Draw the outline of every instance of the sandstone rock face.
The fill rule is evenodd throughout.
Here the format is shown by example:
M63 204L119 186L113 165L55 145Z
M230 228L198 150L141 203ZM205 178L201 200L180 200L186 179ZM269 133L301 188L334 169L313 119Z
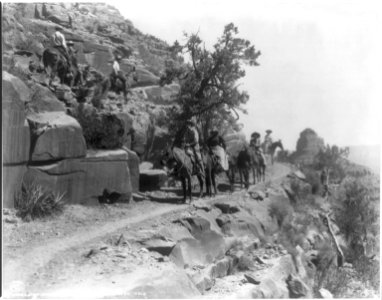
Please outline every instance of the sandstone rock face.
M29 126L25 118L24 105L30 98L30 92L27 86L18 78L4 71L3 73L2 123L3 149L3 203L4 207L13 207L15 195L20 190L24 174L26 170L26 164L29 158L30 144L30 133Z
M23 178L25 173L27 170L25 163L20 165L10 166L3 166L3 175L2 179L3 183L3 193L2 197L3 201L3 207L8 208L14 208L14 203L15 197L21 189Z
M31 114L27 117L31 127L33 145L31 153L31 161L34 162L48 161L69 158L85 157L86 153L86 144L83 136L82 129L77 121L73 118L61 112L45 112L47 113Z
M191 218L182 219L178 221L188 229L194 238L188 238L179 241L170 254L170 259L177 265L181 267L199 265L206 265L212 263L213 261L224 257L225 249L225 242L223 236L215 231L211 230L210 222L204 218L198 217L189 217Z
M41 166L29 167L24 179L28 182L34 181L38 184L49 187L57 192L64 193L68 203L73 203L94 204L98 203L98 197L102 195L105 188L110 192L115 192L121 194L126 201L130 200L132 191L131 180L129 165L129 157L126 151L122 150L116 150L112 151L88 151L86 158L66 159L53 164Z
M158 86L151 86L143 88L142 89L145 93L147 96L147 100L155 104L164 105L172 105L174 101L180 90L180 86L179 85L174 83L175 84L166 85L162 87Z
M26 120L21 124L17 124L12 125L12 122L7 122L8 120L3 123L2 133L3 137L3 164L25 164L29 161L30 144L31 136L28 122ZM3 109L3 120L7 119L6 115L10 116L13 114L15 117L15 112L12 113L10 109Z
M35 85L31 96L31 100L28 104L28 109L34 112L64 112L66 111L64 103L60 101L56 97L56 95L47 88L40 85Z
M313 162L315 155L317 155L321 149L325 148L324 140L318 136L314 130L308 128L301 132L299 139L296 146L296 151L293 155L296 162L309 164Z
M30 91L28 87L18 78L12 75L5 71L2 72L3 80L2 82L3 86L3 99L10 101L11 100L18 103L17 105L21 105L29 101L30 99Z
M168 177L166 172L164 170L152 169L154 170L149 170L141 171L140 174L140 189L141 191L150 190L157 190L164 186L165 182L166 182Z
M159 81L159 77L156 76L146 69L139 67L136 70L137 81L132 84L133 87L140 86L146 86L157 85Z
M128 154L128 163L130 174L130 180L131 184L132 192L135 193L139 191L139 183L140 175L139 166L140 160L137 154L134 152L130 150L123 146L123 150Z
M129 298L166 298L183 299L198 298L200 297L200 293L191 280L184 271L172 266L168 266L157 272L152 272L149 274L145 274L143 278L140 278L134 283L135 287L124 294L124 297Z

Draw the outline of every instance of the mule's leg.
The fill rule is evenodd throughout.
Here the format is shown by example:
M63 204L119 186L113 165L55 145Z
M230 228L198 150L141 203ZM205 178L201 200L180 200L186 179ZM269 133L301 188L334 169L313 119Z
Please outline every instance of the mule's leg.
M204 188L203 184L203 180L202 176L198 176L199 183L200 189L199 198L203 197L203 188ZM206 181L207 182L207 178ZM207 183L205 184L207 185Z
M225 172L225 173L227 177L230 184L230 192L233 192L233 183L230 176L229 171L230 170L226 171Z
M257 176L256 172L257 174L256 169L256 165L253 165L252 168L253 180L253 184L256 184L256 177Z
M186 179L185 177L181 177L182 188L183 192L183 203L187 202L186 201L187 196L186 183Z
M217 189L216 182L215 178L216 180L215 175L216 175L214 171L210 172L212 173L211 176L212 180L212 184L214 188L214 195L217 195Z
M210 168L206 168L206 194L210 197L212 196L211 185L211 172Z
M187 179L188 191L190 203L191 205L192 197L192 178L189 174L187 177Z
M243 173L242 175L243 171L242 168L239 168L238 171L239 171L240 183L240 187L243 188Z

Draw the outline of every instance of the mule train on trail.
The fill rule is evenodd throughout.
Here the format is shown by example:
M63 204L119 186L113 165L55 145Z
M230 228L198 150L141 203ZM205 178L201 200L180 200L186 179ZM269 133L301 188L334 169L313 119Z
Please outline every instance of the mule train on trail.
M203 145L201 151L201 158L203 165L202 169L198 167L193 151L188 151L189 146L176 139L172 146L167 146L165 151L161 159L161 164L166 167L167 173L171 176L177 177L182 182L183 196L183 202L185 203L188 196L190 203L192 200L192 176L198 177L199 189L198 197L204 196L203 189L205 184L206 188L206 195L211 196L217 194L216 176L220 173L225 173L232 193L235 181L236 170L239 174L240 178L240 187L248 188L250 174L252 174L254 184L265 181L266 159L262 153L250 146L244 146L237 156L228 156L226 163L222 163L222 159L215 154L207 144Z

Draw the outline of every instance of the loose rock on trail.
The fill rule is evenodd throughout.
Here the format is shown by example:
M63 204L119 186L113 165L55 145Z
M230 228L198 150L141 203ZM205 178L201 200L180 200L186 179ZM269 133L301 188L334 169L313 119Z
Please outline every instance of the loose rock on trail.
M51 297L59 296L72 297L84 296L89 297L166 298L170 297L187 298L210 294L229 295L243 285L252 284L259 278L253 272L272 266L272 260L286 254L277 248L262 249L256 234L264 238L276 229L274 222L268 215L269 198L262 201L255 200L244 190L238 190L231 194L225 193L212 198L198 199L191 204L175 205L176 204L144 201L127 204L103 205L92 207L69 205L61 216L50 219L25 223L16 218L18 223L6 223L4 229L4 275L4 296L33 295ZM280 165L274 165L278 170L270 170L269 174L277 180L288 173L290 168ZM252 269L245 277L238 268L238 261L253 260ZM219 290L219 284L228 280L233 280L231 291ZM245 254L249 244L252 248L256 242L257 254ZM217 219L226 217L226 225L217 224ZM236 209L224 210L228 206L236 207ZM231 248L231 257L225 254ZM250 215L257 210L257 215Z

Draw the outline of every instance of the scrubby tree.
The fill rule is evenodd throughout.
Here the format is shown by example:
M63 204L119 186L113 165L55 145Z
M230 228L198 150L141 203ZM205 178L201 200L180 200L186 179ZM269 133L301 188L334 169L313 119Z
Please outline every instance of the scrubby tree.
M329 183L329 174L332 174L333 179L337 179L341 180L344 178L345 174L343 167L344 158L348 157L349 152L349 148L341 148L335 145L332 146L328 145L318 153L315 158L315 166L317 169L325 171L327 175L326 181Z
M179 81L181 88L178 100L179 109L174 116L179 123L194 116L199 121L204 137L212 126L222 126L235 127L239 117L237 111L240 110L244 111L241 106L247 102L249 98L248 92L239 90L238 80L245 76L244 65L259 66L257 59L261 53L257 51L250 41L238 37L238 27L231 23L225 26L223 33L211 50L206 49L204 44L198 34L185 34L186 42L182 45L177 41L169 48L172 57L167 61L165 72L161 78L161 84L169 84L175 80Z

